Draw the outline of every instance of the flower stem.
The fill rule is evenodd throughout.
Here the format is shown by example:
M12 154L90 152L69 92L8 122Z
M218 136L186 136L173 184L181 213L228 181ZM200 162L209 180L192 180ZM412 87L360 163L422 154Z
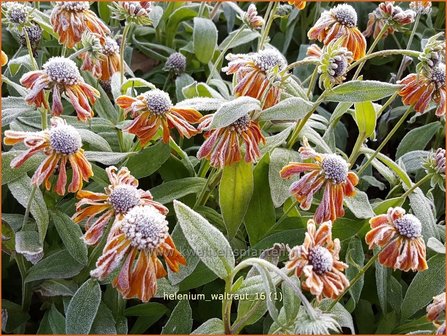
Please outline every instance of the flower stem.
M298 203L298 201L294 201L292 205L288 208L286 210L276 223L272 226L270 228L264 235L264 237L266 236L277 228L288 216L288 215L292 209L296 208L295 207Z
M409 196L412 192L423 184L431 179L434 174L427 174L421 179L410 187L400 198L404 199Z
M203 188L202 189L193 207L193 209L195 209L200 206L205 204L209 197L209 194L214 190L216 181L220 179L221 174L221 170L219 169L212 169Z
M326 91L324 91L317 100L314 104L312 108L300 122L297 122L296 126L291 135L288 142L287 141L287 146L290 150L291 149L296 141L301 131L305 125L312 115L323 101L326 94Z
M269 5L266 15L266 17L268 13L268 18L266 22L266 24L261 34L261 35L258 46L258 51L262 50L264 48L264 44L265 44L275 17L279 2L275 1L275 2L270 2ZM269 6L273 3L273 6Z
M27 223L29 218L30 210L35 194L37 190L37 185L34 184L31 190L25 211L24 217L23 219L22 228L23 226L24 228Z
M420 52L412 50L392 49L389 50L383 50L379 51L366 55L361 59L353 63L348 67L347 71L349 71L363 63L367 61L376 57L383 57L397 55L403 55L416 58L420 56Z
M412 107L410 106L397 123L394 127L388 134L385 139L384 139L376 150L369 158L366 163L362 165L359 169L357 173L359 177L369 165L384 147L387 143L393 136L407 118L412 111Z
M74 60L80 55L85 52L89 51L90 47L86 47L82 48L78 50L69 56L69 59Z
M231 328L231 300L228 299L226 294L224 296L222 304L222 322L223 320L225 334L228 335L232 333ZM232 278L228 277L225 281L225 294L230 293L231 291L232 282Z
M30 60L32 64L34 70L38 70L38 66L35 60L28 33L26 29L23 29L24 35L26 42L28 52Z
M314 90L318 76L318 66L315 66L315 68L312 74L308 88L307 93L307 97L310 98Z
M246 24L243 24L234 35L227 45L222 51L215 62L214 63L206 82L207 85L209 82L213 77L216 71L218 74L218 68L220 63L223 59L225 55L225 54L228 50L233 42L237 39L243 30L247 27Z
M388 28L388 24L384 24L384 25L378 35L374 40L367 52L365 56L367 56L371 54L377 45L379 41L380 41L387 30ZM364 65L366 60L365 57L363 57L361 62L358 67L353 77L353 79L357 79Z
M377 120L382 114L395 99L398 95L398 91L397 91L390 97L380 109L377 113Z
M121 44L120 49L120 82L122 86L124 82L124 72L125 67L124 60L124 54L126 47L127 36L130 29L130 24L125 24L122 36Z
M419 22L420 21L421 13L418 13L416 16L412 31L410 35L409 39L407 43L407 50L410 49L412 42L416 33ZM402 58L397 75L396 81L400 79L404 71L405 59L406 58Z
M357 138L357 139L350 156L349 159L349 163L351 167L353 166L359 155L360 150L362 146L362 145L366 138L364 132L361 133L360 132Z
M312 59L306 58L305 59L297 61L294 62L289 64L284 71L285 72L286 72L292 69L300 66L309 65L315 64L316 66L318 63L318 61Z

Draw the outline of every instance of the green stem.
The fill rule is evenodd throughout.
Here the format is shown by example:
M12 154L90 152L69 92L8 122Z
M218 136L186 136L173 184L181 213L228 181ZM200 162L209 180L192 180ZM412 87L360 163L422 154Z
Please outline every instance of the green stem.
M34 184L31 190L25 211L24 217L23 219L22 228L23 226L24 228L27 223L29 218L30 210L35 194L37 190L37 185Z
M317 65L318 63L318 61L312 59L306 58L305 59L297 61L294 62L289 64L284 71L285 72L287 72L292 69L296 67L307 65L311 65L313 64Z
M205 1L201 2L199 9L198 16L198 17L202 17L204 13L206 5L206 2Z
M213 168L210 173L204 186L199 194L199 195L193 207L193 209L195 209L200 206L205 204L209 197L209 193L211 193L215 186L214 183L215 185L216 180L219 180L221 174L221 170L220 170Z
M246 24L243 24L228 43L224 49L222 51L215 62L214 63L209 75L206 81L206 84L208 84L210 80L214 77L214 74L219 71L217 71L220 63L223 59L225 55L225 54L228 50L233 42L238 38L241 33L247 26Z
M376 57L383 57L397 55L403 55L411 57L418 58L420 54L420 52L411 50L393 49L389 49L391 50L383 50L372 53L364 56L364 57L357 61L353 63L348 67L347 71L349 71L363 63L367 61Z
M190 160L188 156L176 142L170 136L169 144L171 149L184 161L187 166L187 168L192 175L194 176L195 174L194 167Z
M27 268L25 258L21 255L17 253L15 255L15 259L21 276L22 284L22 303L21 307L23 312L28 312L29 308L31 304L31 299L32 293L30 289L30 284L26 283L25 282L26 275L27 271Z
M360 133L359 134L350 156L349 159L350 166L352 167L357 159L359 155L360 150L365 139L366 138L364 132Z
M231 300L227 298L227 295L224 295L224 298L222 304L222 322L223 320L225 334L228 335L232 333L231 328ZM232 282L233 278L229 277L225 280L225 293L223 294L231 293Z
M377 113L377 119L379 118L388 107L395 99L398 95L399 92L397 91L390 97L380 109Z
M288 208L286 210L276 223L272 226L270 228L264 235L264 237L266 236L277 228L288 216L288 215L292 209L296 208L295 207L298 203L298 201L294 201L292 205Z
M210 14L210 20L213 20L218 11L221 6L222 2L220 1L218 1L214 6Z
M287 146L290 150L291 149L296 141L301 131L305 125L312 115L323 101L326 94L326 91L324 91L317 100L314 104L312 108L300 122L297 122L296 126L290 137L288 143L287 141Z
M83 53L84 53L90 50L90 47L85 47L78 50L69 56L69 59L74 60L80 55Z
M415 21L409 39L407 43L407 50L410 49L412 42L416 33L419 22L420 21L421 13L418 13L415 19ZM396 80L399 80L404 72L405 58L402 58L402 60L400 64L399 69L397 73L397 77Z
M375 151L369 158L366 163L361 166L358 171L357 174L359 176L362 174L369 165L375 158L393 136L407 118L412 111L412 107L410 106L397 123L393 128Z
M430 180L434 174L430 174L426 175L421 179L410 187L400 198L404 199L410 195L413 191L422 185Z
M377 45L382 38L385 33L388 29L388 24L384 24L384 25L378 35L374 40L367 52L365 56L366 56L370 55ZM354 75L353 79L357 79L365 63L365 60L363 60L359 65Z
M126 47L127 37L128 33L130 29L130 24L125 24L124 30L123 31L120 49L120 80L121 86L123 85L124 81L124 72L125 67L124 60L124 55Z
M312 73L312 74L308 88L307 93L307 97L310 98L314 90L318 76L318 67L317 65Z
M271 7L265 28L262 32L258 46L258 51L259 51L263 49L270 31L272 25L275 18L276 11L278 7L279 2L273 2L273 6ZM270 6L272 2L268 5Z
M30 59L34 70L38 70L38 66L34 58L33 52L30 41L28 33L25 27L23 30L26 42L28 53Z

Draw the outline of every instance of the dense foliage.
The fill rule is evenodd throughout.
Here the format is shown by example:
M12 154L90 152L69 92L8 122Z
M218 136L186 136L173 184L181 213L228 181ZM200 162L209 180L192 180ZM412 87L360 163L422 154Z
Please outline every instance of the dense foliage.
M424 1L401 3L340 3L293 1L288 3L202 2L2 2L2 286L2 330L7 333L78 334L126 333L211 334L445 333L445 102L445 3Z

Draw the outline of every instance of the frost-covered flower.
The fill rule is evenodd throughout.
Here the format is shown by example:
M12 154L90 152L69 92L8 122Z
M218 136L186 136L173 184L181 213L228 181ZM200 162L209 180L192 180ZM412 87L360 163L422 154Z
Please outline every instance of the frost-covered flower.
M410 2L410 8L417 13L426 15L430 13L431 11L432 4L431 1L423 0L421 1L414 1Z
M415 216L411 214L406 214L404 209L398 207L394 208L389 208L387 213L373 217L370 221L371 230L366 234L365 239L371 250L376 246L382 248L379 254L379 262L384 266L405 271L422 271L428 268L426 261L426 250L425 243L422 236L422 225L419 219Z
M52 11L50 16L50 20L54 30L59 34L59 42L72 49L81 39L84 32L89 31L105 38L110 32L109 28L98 18L94 12L90 10L90 5L88 1L78 1L70 2L63 1L59 2L55 2L55 6Z
M389 2L380 3L378 7L374 11L368 15L369 20L368 21L367 28L363 34L367 37L372 35L375 39L379 34L386 24L387 29L381 38L384 38L396 31L402 30L403 26L410 24L414 22L416 13L412 10L404 10L400 7L393 4L395 3L391 1Z
M263 17L258 15L257 9L255 5L254 4L250 4L247 10L244 14L243 16L243 20L250 28L255 29L261 29L265 23Z
M425 168L427 175L431 175L431 186L433 187L437 185L442 191L445 191L446 166L446 152L444 148L439 148L435 151L431 151L426 159L423 163L423 167Z
M287 63L283 55L275 49L266 49L256 53L246 54L230 54L226 57L229 62L227 67L221 69L228 74L234 74L234 92L237 97L242 96L248 96L260 100L264 99L263 109L273 106L279 101L282 89L274 82L280 82L281 77L280 73L287 67Z
M14 145L22 142L28 149L16 157L11 162L11 168L17 168L21 166L32 156L37 153L42 152L47 156L43 161L35 172L32 178L32 184L39 186L44 182L46 190L50 190L52 185L50 179L54 174L57 167L58 175L56 184L54 189L57 194L64 195L67 181L67 165L69 164L72 169L72 179L67 192L76 192L82 189L83 181L87 182L93 174L91 165L87 160L84 154L81 137L78 132L74 127L69 125L62 119L54 116L51 120L51 128L38 132L27 132L7 130L5 133L4 143L7 145Z
M113 18L120 20L124 20L134 23L138 25L151 25L152 21L150 17L150 13L152 10L152 3L147 1L118 1L113 3L112 10L113 14Z
M446 46L444 37L444 33L438 33L428 39L423 49L418 58L420 62L417 66L417 72L425 71L429 71L438 64L445 62L445 52Z
M290 187L290 192L299 202L302 209L307 210L310 208L314 194L323 188L323 195L314 215L315 221L319 224L329 220L334 221L339 217L344 216L343 202L345 197L350 197L356 194L355 187L358 183L358 178L356 174L348 169L349 165L342 157L336 154L321 154L314 151L309 145L305 138L304 146L299 149L302 160L310 159L314 162L292 162L285 166L280 172L281 178L289 178L294 175L298 174L305 173L298 181L292 183Z
M175 75L179 75L185 72L186 66L186 57L182 54L178 52L175 52L170 55L167 60L164 66L163 70L174 73Z
M266 142L261 132L258 122L251 119L248 114L238 119L229 125L225 127L213 129L209 129L213 119L213 115L205 115L202 119L198 127L198 131L205 131L204 135L206 139L198 151L197 156L199 159L206 158L210 161L211 166L221 168L240 161L242 157L242 145L244 144L245 156L245 162L255 162L260 155L259 144Z
M125 299L137 298L144 302L149 301L156 292L158 279L168 275L158 256L163 256L168 267L174 272L178 272L180 265L186 265L186 260L176 248L172 239L168 232L168 223L164 214L151 205L133 207L122 219L117 222L117 229L109 238L101 256L96 263L96 268L91 271L91 276L103 280L116 270L119 269L118 275L114 278L112 284Z
M50 90L52 94L52 107L51 111L53 115L58 116L63 113L62 94L65 94L75 110L79 120L85 121L93 117L93 111L91 107L100 95L98 91L83 80L76 65L72 60L62 57L52 57L41 67L44 69L29 72L22 76L20 81L23 86L31 90L25 98L28 104L33 104L37 107L42 107L49 108L48 103L45 98L45 90Z
M33 8L24 2L17 2L7 1L2 3L2 10L4 15L4 19L3 23L8 25L13 28L17 28L20 30L24 27L28 25L32 19L31 15Z
M435 103L437 105L436 112L436 116L441 117L445 115L446 111L446 68L445 63L439 63L431 68L427 67L423 68L419 73L413 73L408 75L398 83L403 85L398 94L402 97L402 101L405 105L412 106L415 111L422 114L426 112L431 102Z
M83 239L89 245L96 244L103 234L104 229L112 219L114 223L118 220L122 219L126 213L136 206L143 205L150 205L154 207L163 215L167 215L168 209L159 203L154 201L150 192L138 188L138 180L130 174L128 168L124 167L118 170L115 166L109 166L106 170L110 183L103 193L86 190L79 191L76 196L79 200L76 205L76 212L73 217L73 222L78 223L86 219L86 225L87 229ZM115 229L115 225L112 226L112 235Z
M312 28L308 31L308 38L311 40L317 40L321 42L325 45L329 44L332 40L343 39L342 45L352 52L354 60L358 60L364 56L366 51L366 39L357 27L357 14L355 10L351 5L345 4L340 4L328 11L324 11L321 16Z
M156 134L161 127L163 133L163 142L168 143L170 136L170 128L176 128L182 137L190 138L198 132L191 124L197 123L202 116L198 111L192 108L173 106L171 99L167 93L159 89L155 89L146 92L134 98L129 96L121 96L116 99L117 105L124 109L125 113L131 112L132 117L135 118L131 124L124 129L126 131L137 136L143 146L147 144Z
M320 77L320 87L329 88L334 85L342 83L346 78L345 76L349 65L353 60L352 53L346 48L341 46L341 40L330 41L330 43L322 49L314 44L308 48L307 55L311 58L315 58L319 61L318 70Z
M97 55L87 52L80 55L80 58L84 61L80 69L83 70L91 71L94 77L102 81L106 81L110 80L114 73L120 72L120 62L119 47L116 41L110 37L106 37L103 44L100 47Z
M342 330L340 325L335 319L335 315L329 313L323 312L319 309L317 307L314 311L316 315L316 318L312 318L308 316L304 309L300 309L297 316L295 323L295 327L294 334L299 335L328 335L334 333L338 333Z
M427 306L427 318L434 323L436 327L440 326L443 319L445 322L446 304L446 294L445 292L433 297L432 303Z
M319 301L324 297L335 299L349 286L349 281L342 272L349 266L339 260L340 243L339 239L332 239L332 224L330 221L322 223L318 228L313 220L309 220L307 224L307 232L303 244L292 248L289 253L289 260L286 264L286 268L294 271L296 275L299 279L304 278L302 285L304 289L310 291Z
M32 24L28 26L23 29L19 36L21 46L27 48L26 33L28 37L30 42L30 43L34 56L36 56L39 45L42 38L42 29L38 24L32 23Z

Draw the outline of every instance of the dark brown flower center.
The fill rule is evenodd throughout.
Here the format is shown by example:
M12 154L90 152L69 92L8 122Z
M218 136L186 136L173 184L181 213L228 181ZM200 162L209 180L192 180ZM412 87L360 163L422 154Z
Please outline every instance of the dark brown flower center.
M247 130L250 124L250 117L247 115L244 116L238 119L230 125L231 128L239 133L243 132Z
M333 257L329 250L321 246L317 246L310 250L309 254L308 259L310 263L313 267L313 271L319 275L323 274L332 270L333 264Z

